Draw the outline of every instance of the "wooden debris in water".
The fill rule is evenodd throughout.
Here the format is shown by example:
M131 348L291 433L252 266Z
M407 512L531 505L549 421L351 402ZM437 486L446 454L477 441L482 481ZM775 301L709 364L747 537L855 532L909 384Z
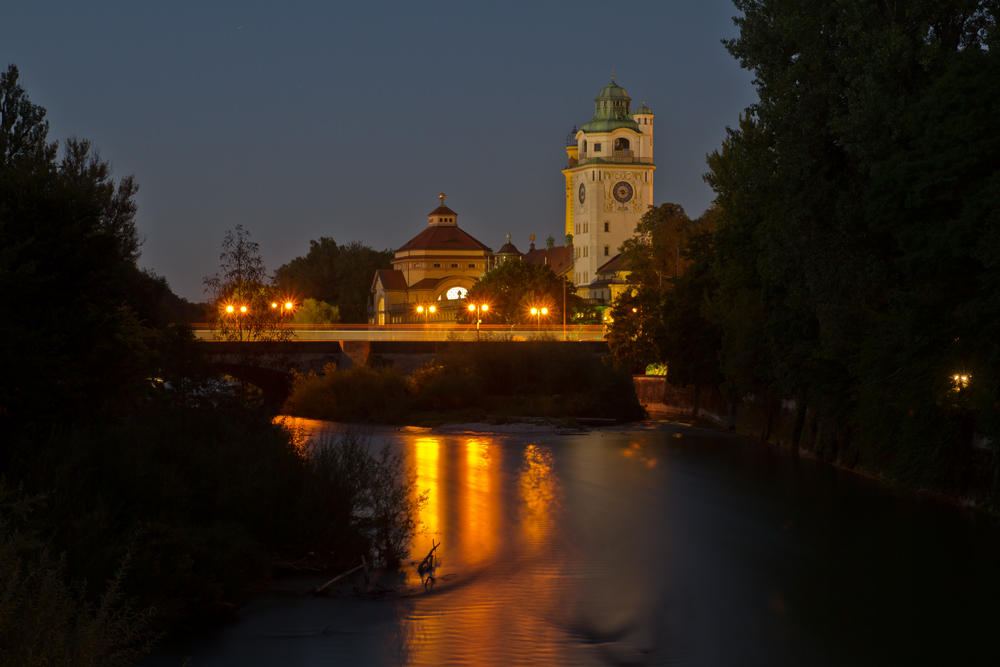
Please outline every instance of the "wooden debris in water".
M362 564L351 569L335 577L311 592L316 595L321 594L328 590L330 586L359 570L364 569L367 576L368 564L365 559L364 555L361 555Z

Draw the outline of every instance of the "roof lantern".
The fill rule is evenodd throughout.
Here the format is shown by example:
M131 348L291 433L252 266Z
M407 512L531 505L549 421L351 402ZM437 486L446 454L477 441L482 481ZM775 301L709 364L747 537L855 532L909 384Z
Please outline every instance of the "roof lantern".
M577 145L576 133L577 135L578 131L574 124L572 131L567 135L566 140L566 146L568 147Z
M428 214L428 225L433 227L438 226L457 226L457 214L449 208L444 205L444 201L446 197L445 193L439 194L440 206Z
M639 132L639 126L631 117L630 106L631 99L623 87L616 85L613 73L611 82L601 90L595 101L595 114L592 120L579 128L584 132L589 133L609 132L621 128L627 128Z

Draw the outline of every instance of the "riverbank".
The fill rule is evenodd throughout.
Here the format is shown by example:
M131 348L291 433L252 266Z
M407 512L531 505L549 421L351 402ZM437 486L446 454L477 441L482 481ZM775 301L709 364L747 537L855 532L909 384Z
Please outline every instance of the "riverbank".
M890 469L863 463L855 450L851 446L843 424L832 424L833 418L820 416L809 406L792 399L776 399L751 395L736 403L726 401L720 392L713 388L675 387L661 376L635 376L633 380L641 404L651 415L700 422L739 433L759 442L773 445L905 491L916 493L993 515L1000 515L1000 456L994 443L988 438L973 434L956 433L948 477L949 484L935 488L913 483L893 474Z

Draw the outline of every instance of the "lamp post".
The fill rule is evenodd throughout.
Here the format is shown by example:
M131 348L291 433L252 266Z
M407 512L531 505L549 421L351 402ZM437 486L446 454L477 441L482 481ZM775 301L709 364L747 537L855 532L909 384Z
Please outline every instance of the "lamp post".
M488 311L488 304L469 304L468 308L470 312L476 312L477 338L477 343L480 339L480 326L482 313Z
M427 306L419 305L416 309L418 313L423 313L425 316L425 325L429 323L429 315L436 312L436 307L432 305Z
M284 319L286 315L291 316L294 305L291 301L286 301L285 303L280 305L276 302L272 302L271 307L274 310L278 312L280 325L284 325Z
M530 311L532 315L536 316L536 331L540 331L540 317L543 315L547 315L547 308L536 308L532 307Z

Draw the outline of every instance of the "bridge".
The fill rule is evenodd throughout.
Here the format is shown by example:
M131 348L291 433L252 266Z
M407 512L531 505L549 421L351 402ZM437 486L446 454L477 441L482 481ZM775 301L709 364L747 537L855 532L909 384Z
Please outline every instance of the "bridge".
M551 340L566 341L602 341L604 336L604 327L600 325L569 325L565 327L558 325L480 325L478 332L475 324L429 323L430 324L358 325L320 325L286 324L296 341L465 341L500 339L529 340L541 337ZM200 323L192 325L196 337L202 340L215 342L211 324Z
M474 344L476 340L475 327L456 327L452 325L397 325L390 327L340 325L336 327L300 325L295 327L296 339L284 342L234 342L214 340L209 325L195 325L195 336L205 343L212 372L230 375L260 388L268 402L280 403L288 396L292 371L320 374L329 363L341 368L348 368L354 365L395 366L406 376L434 357L442 344ZM602 356L608 353L601 326L576 327L563 336L562 327L520 328L493 325L481 328L480 337L484 345L493 340L554 340L574 345L585 345L594 353Z

